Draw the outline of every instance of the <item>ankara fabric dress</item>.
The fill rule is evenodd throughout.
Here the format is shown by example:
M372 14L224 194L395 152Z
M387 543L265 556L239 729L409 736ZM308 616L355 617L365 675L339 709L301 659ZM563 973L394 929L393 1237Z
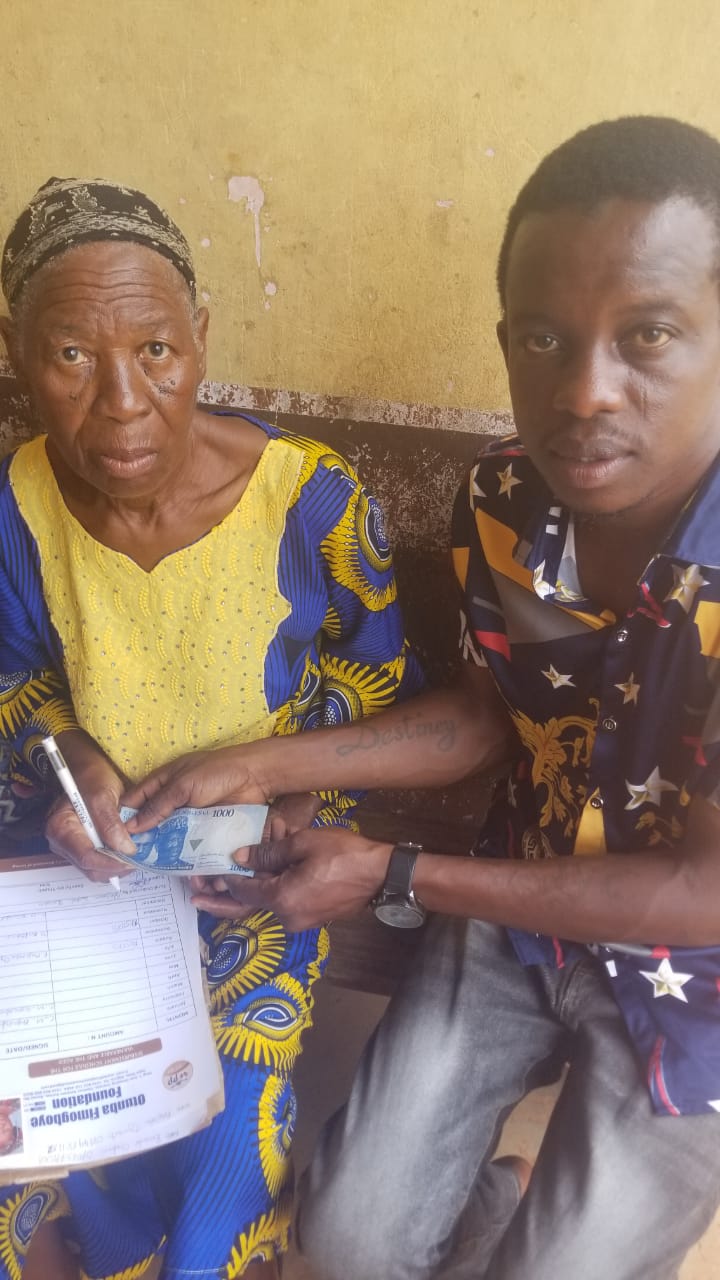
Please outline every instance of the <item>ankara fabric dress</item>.
M348 721L377 711L420 686L418 671L405 643L381 512L343 460L325 447L253 420L269 439L242 499L224 520L197 542L164 558L150 573L91 538L64 506L41 437L21 447L0 469L0 733L14 745L14 774L20 778L38 762L40 738L79 723L132 780L186 752ZM238 1277L252 1259L270 1259L286 1247L290 1220L290 1148L296 1111L290 1072L311 1017L313 983L327 962L327 937L323 930L290 935L270 913L258 913L241 924L200 915L200 931L208 946L213 1025L225 1075L226 1110L208 1129L156 1152L61 1182L0 1190L0 1277L17 1280L35 1226L45 1215L61 1217L91 1280L135 1280L163 1253L166 1276ZM356 796L324 794L318 824L346 824Z

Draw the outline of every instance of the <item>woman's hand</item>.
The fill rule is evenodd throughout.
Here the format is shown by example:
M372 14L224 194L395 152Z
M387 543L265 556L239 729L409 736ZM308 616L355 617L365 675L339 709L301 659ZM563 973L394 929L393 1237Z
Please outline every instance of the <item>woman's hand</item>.
M179 808L188 806L202 808L220 804L267 804L273 793L264 781L256 759L261 743L246 746L221 748L188 754L151 772L142 782L129 788L123 796L123 803L140 811L128 824L128 831L143 832L157 825Z
M299 831L309 828L323 805L322 799L315 793L304 792L280 796L270 805L262 836L262 841L274 840L278 841Z
M90 813L99 836L107 847L132 856L136 848L119 816L119 802L126 783L96 743L81 730L72 730L58 735L58 743ZM63 795L52 807L46 825L45 834L52 851L78 866L91 880L106 881L114 876L128 874L131 869L95 849L68 800Z

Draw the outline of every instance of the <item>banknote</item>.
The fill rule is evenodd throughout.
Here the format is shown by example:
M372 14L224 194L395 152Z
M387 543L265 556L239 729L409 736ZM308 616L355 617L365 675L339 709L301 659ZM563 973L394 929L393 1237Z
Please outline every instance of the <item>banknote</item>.
M254 872L233 862L231 855L238 848L257 843L261 840L267 813L267 805L227 805L204 808L182 807L157 826L145 832L131 834L138 853L129 857L111 850L114 857L129 865L182 876L199 875L205 876L236 875L252 876ZM138 810L122 806L120 813L121 820L126 823Z

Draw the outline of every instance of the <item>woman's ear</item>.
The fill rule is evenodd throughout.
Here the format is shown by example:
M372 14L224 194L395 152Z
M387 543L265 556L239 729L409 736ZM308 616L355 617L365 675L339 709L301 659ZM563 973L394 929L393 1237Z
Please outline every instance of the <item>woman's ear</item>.
M201 380L205 378L206 370L207 334L209 318L209 313L207 307L202 307L197 310L194 327L195 329L195 337L198 353Z
M24 394L29 394L29 389L25 374L24 366L21 355L21 345L16 322L10 316L0 316L0 334L6 349L7 357L20 389Z
M20 375L19 343L18 345L17 331L15 324L9 316L0 316L0 331L6 350L8 359L16 375Z

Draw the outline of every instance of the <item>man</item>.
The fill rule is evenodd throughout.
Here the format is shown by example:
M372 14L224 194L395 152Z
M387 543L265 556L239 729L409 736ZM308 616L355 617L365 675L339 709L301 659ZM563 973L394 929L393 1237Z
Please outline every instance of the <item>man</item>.
M181 803L206 803L317 786L363 786L441 783L512 755L512 775L496 797L472 860L430 855L344 833L304 832L254 855L274 875L234 889L246 903L267 905L295 929L377 902L378 914L402 924L434 910L417 970L397 996L363 1062L348 1107L330 1123L312 1169L300 1221L300 1240L318 1276L349 1280L490 1276L491 1280L660 1280L672 1276L720 1202L720 769L720 292L720 143L677 120L635 117L596 125L569 140L539 164L510 213L497 271L503 317L498 326L519 438L493 447L474 467L458 498L454 521L455 566L463 593L465 670L458 689L430 694L361 725L316 735L313 752L289 741L219 753L160 773L128 801L150 800L142 826ZM492 1160L502 1121L520 1097L565 1060L569 1070L526 1194L520 1163Z

